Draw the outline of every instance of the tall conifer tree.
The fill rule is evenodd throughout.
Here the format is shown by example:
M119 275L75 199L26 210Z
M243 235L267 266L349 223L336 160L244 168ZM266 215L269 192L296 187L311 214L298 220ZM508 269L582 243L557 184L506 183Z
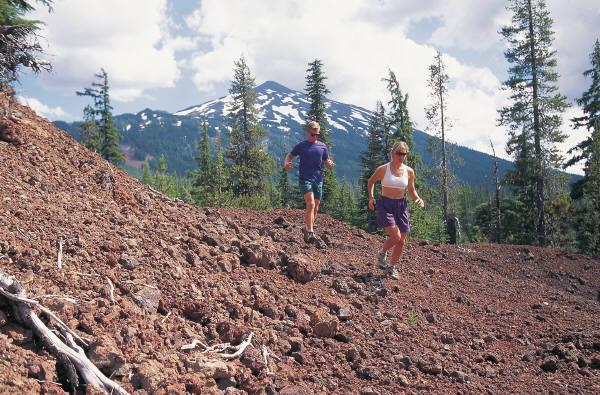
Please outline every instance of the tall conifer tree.
M211 155L208 132L208 126L206 120L203 120L202 125L202 135L198 142L198 151L194 159L195 159L198 168L190 174L193 187L193 196L197 203L201 205L216 205L215 199L214 178L214 168Z
M442 199L443 219L446 221L449 217L448 203L449 183L450 173L448 167L447 134L450 125L447 111L449 78L446 72L446 67L440 51L437 51L433 62L429 67L429 74L428 86L430 90L429 94L432 101L425 109L426 117L432 130L439 139L430 139L432 153L440 172L436 175Z
M408 159L412 158L414 154L413 150L414 146L413 131L413 126L409 115L407 103L408 103L408 94L403 92L395 74L392 70L388 70L388 77L383 79L386 83L390 98L388 102L389 109L387 116L391 131L393 129L393 141L400 140L406 142L411 151ZM387 142L386 147L387 151L392 148L393 142Z
M416 173L421 174L422 166L422 160L420 156L414 149L415 144L413 137L413 126L408 109L408 93L403 93L399 83L395 74L392 70L389 70L387 79L384 77L390 97L388 104L389 108L387 116L390 131L394 131L392 137L393 141L402 141L406 142L410 150L406 163L414 169ZM391 148L390 142L386 142L386 156Z
M96 112L93 106L87 105L83 111L83 120L80 125L82 129L81 140L85 147L95 152L98 152L100 148L100 143L99 126L98 121L95 116Z
M1 0L0 5L0 91L4 90L3 85L18 79L18 70L22 67L28 68L37 73L50 70L51 66L49 62L41 58L42 50L37 33L40 29L41 21L24 19L25 13L35 10L30 1L24 0ZM51 11L53 0L37 0Z
M565 165L565 167L584 161L584 177L573 186L572 196L578 199L578 211L575 223L577 230L580 251L600 256L600 42L597 38L590 58L592 67L582 74L592 80L589 89L584 92L577 102L582 108L583 116L572 119L576 128L586 128L590 134L587 138L569 151L569 153L577 152Z
M388 153L385 148L386 137L389 133L388 125L384 108L381 102L377 102L375 114L369 121L367 132L368 134L366 151L361 156L360 195L358 202L362 225L366 227L369 232L373 232L377 229L375 213L368 209L368 193L367 186L368 180L380 164L385 163ZM376 199L379 197L379 189L375 188L374 195Z
M226 155L231 162L231 174L234 194L241 197L256 196L267 196L266 181L273 171L273 162L264 149L262 143L267 133L258 123L259 110L256 104L255 80L243 56L235 63L234 78L229 91L233 97L233 101L231 105L229 118L231 129L229 147Z
M318 122L320 126L320 134L319 139L327 145L329 150L330 159L334 160L332 152L333 144L330 137L327 119L325 112L326 108L325 95L330 92L327 88L325 84L326 77L323 71L323 65L321 61L317 59L308 64L306 80L306 92L309 102L308 116L309 120ZM334 169L323 168L324 177L323 190L323 195L324 202L322 206L324 212L334 215L338 214L338 210L339 184Z
M591 149L593 140L592 136L594 131L595 126L600 120L600 41L596 39L593 51L590 56L591 64L591 68L585 71L583 75L591 79L591 83L589 89L583 93L581 97L577 100L577 104L582 107L583 112L583 116L571 119L575 128L585 128L590 133L588 137L581 142L576 146L569 150L569 153L577 153L565 163L564 168L580 162L584 160L584 169L588 168L588 164L591 154ZM586 174L579 186L580 188L586 181L589 173L586 169Z
M86 121L90 122L94 119L97 124L97 135L92 138L97 140L97 149L99 154L105 159L115 164L119 164L125 161L123 153L119 151L118 142L123 138L114 126L112 111L114 109L110 103L108 76L105 70L102 68L100 73L94 75L99 82L93 82L91 87L84 88L84 92L75 92L80 96L87 96L92 98L94 102L93 107L87 106L83 113L87 112Z
M586 171L587 181L584 187L584 197L589 201L588 205L589 209L583 217L585 226L579 226L585 230L586 240L584 247L584 251L600 257L600 120L596 118L592 135L590 146L590 153Z
M511 0L508 8L512 13L511 24L502 28L501 33L510 46L504 54L510 65L508 72L510 77L503 83L505 89L509 91L511 104L499 110L499 123L509 128L509 139L507 143L507 152L515 157L515 167L508 179L523 208L521 219L534 218L525 226L535 229L539 245L546 245L548 240L546 225L546 199L550 198L548 187L553 181L553 169L559 166L561 158L558 153L557 144L564 141L565 136L560 130L562 121L561 116L568 106L566 98L558 92L555 52L552 48L553 37L552 22L544 0Z
M214 184L216 196L216 203L217 207L223 207L227 199L229 188L229 177L228 170L225 164L220 134L217 134L215 141L215 151L214 174Z
M280 192L281 200L281 207L286 208L291 206L292 202L292 189L289 180L288 173L283 167L280 171L279 175L278 188Z

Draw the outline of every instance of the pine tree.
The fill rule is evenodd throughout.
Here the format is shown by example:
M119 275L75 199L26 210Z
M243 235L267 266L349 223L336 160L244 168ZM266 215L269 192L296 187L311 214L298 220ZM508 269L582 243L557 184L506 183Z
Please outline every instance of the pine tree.
M216 196L216 203L217 207L223 207L227 199L229 188L229 175L228 170L225 164L220 134L217 134L215 141L215 150L214 173L214 184Z
M281 207L286 208L291 207L293 197L292 196L292 189L289 181L288 172L282 167L279 174L278 189L279 189L281 201L279 203Z
M31 69L35 73L51 70L51 66L49 62L40 58L43 49L39 43L38 31L42 22L23 18L26 13L35 9L28 0L1 0L0 5L0 91L5 90L4 85L18 79L19 68L23 67ZM38 0L37 2L48 8L51 13L53 0Z
M167 193L169 189L169 185L167 175L168 166L166 158L163 153L159 158L157 168L157 172L155 178L157 190L163 193Z
M100 82L93 82L91 87L85 88L83 92L75 92L80 96L88 96L92 98L94 102L93 106L87 106L84 112L86 118L86 122L92 122L93 119L97 124L97 145L99 154L105 159L114 164L119 164L125 161L124 155L119 151L118 144L122 137L114 126L112 112L113 107L111 106L110 101L108 78L106 71L102 68L100 73L94 75Z
M500 193L501 187L499 179L498 163L494 146L490 138L490 142L493 154L494 171L495 197L494 201L495 215L494 214L495 220L494 231L492 234L492 241L498 243L502 243L502 227L501 216Z
M342 182L340 189L340 214L339 219L347 223L351 224L356 222L356 202L352 185L347 182Z
M410 152L407 159L407 164L413 167L417 155L413 150L415 145L413 137L413 127L408 110L408 94L404 94L401 89L395 74L392 70L388 70L388 77L383 79L386 82L388 91L390 95L390 99L388 103L389 108L387 116L387 121L389 125L389 129L393 130L392 141L387 141L386 135L385 148L386 153L389 152L395 141L404 141L409 146Z
M565 140L565 135L560 131L561 115L568 106L565 97L558 92L555 52L552 48L553 37L552 22L544 0L511 0L508 10L512 12L512 24L502 28L501 33L510 46L504 55L510 64L508 72L510 77L503 84L505 89L509 90L511 104L499 110L499 123L509 128L509 139L507 143L507 152L515 157L515 168L508 178L514 192L521 201L521 207L526 208L533 202L533 213L528 208L520 217L527 218L528 214L533 214L533 221L526 227L534 228L539 245L547 245L546 214L545 201L550 198L546 187L555 172L551 169L558 167L561 159L557 149L557 144Z
M387 155L395 141L405 141L409 147L410 151L406 161L407 165L413 168L417 174L421 174L424 169L421 156L414 149L415 145L413 137L413 124L410 118L408 107L408 93L404 94L401 89L395 74L392 70L389 70L388 77L383 79L386 82L388 91L390 95L390 99L388 102L389 109L387 115L388 129L393 132L390 143L389 137L385 136L385 155ZM417 184L417 188L422 186Z
M446 146L447 138L447 131L450 125L448 119L447 110L449 77L446 72L446 67L443 61L441 52L437 51L433 62L429 67L429 74L428 86L430 90L429 95L432 101L425 109L427 119L429 123L430 128L439 139L430 139L432 153L437 163L435 167L439 167L439 172L436 178L438 182L442 200L443 219L447 221L449 212L448 205L449 179L451 176L448 167L448 155Z
M323 71L323 65L321 61L317 59L308 64L306 80L306 93L309 101L308 120L318 122L320 126L320 134L319 139L328 146L330 159L334 160L332 152L333 144L330 137L328 124L325 109L326 111L325 95L330 93L325 84L326 77ZM323 212L336 216L339 212L339 206L338 202L339 192L339 185L334 169L323 168L323 173L324 177L323 184L323 202L322 206Z
M377 229L375 213L368 209L368 180L378 167L386 161L387 153L385 149L385 137L389 134L389 130L387 126L385 110L381 102L378 102L376 107L375 114L369 121L369 125L367 129L368 136L367 143L367 149L361 156L361 169L358 205L359 216L362 218L362 226L370 232L375 232ZM379 188L375 187L374 196L376 199L380 196Z
M576 102L582 107L584 116L572 119L576 128L585 127L591 135L569 152L578 151L578 155L574 156L567 164L568 165L584 160L584 178L574 186L575 193L571 194L578 199L575 222L580 251L600 256L600 42L596 40L591 57L592 67L584 72L584 76L592 78L590 87Z
M208 126L206 120L203 120L202 125L202 134L198 144L198 150L195 159L198 168L189 175L193 186L193 191L192 195L197 204L202 205L207 205L211 206L216 204L216 197L214 181L214 167L212 163L208 132Z
M94 108L89 105L84 108L83 113L83 121L80 125L82 130L81 141L85 147L95 152L98 152L100 148L100 144L99 125L97 120L96 120Z
M262 143L267 134L258 122L259 109L256 105L255 81L243 56L235 62L234 79L229 91L233 97L233 101L231 105L229 118L231 129L229 146L227 156L231 163L231 171L230 175L232 179L233 193L238 197L261 196L267 197L267 179L273 171L273 161L264 150Z
M600 119L596 119L595 122L590 145L590 152L589 159L587 163L587 181L584 188L584 194L585 198L588 202L588 209L584 218L584 222L580 228L584 230L586 238L583 250L596 256L600 256Z
M581 97L577 100L577 104L582 107L583 112L583 116L571 119L575 128L586 128L590 135L576 146L569 150L568 153L577 153L564 164L565 168L577 163L584 161L584 166L585 176L575 187L574 197L580 198L582 189L588 178L587 169L589 160L591 155L592 137L595 123L600 122L600 41L596 39L593 51L590 57L592 67L584 72L583 75L591 78L591 84L588 90L583 93Z
M147 185L152 185L153 183L153 176L148 163L147 161L144 161L142 169L142 175L141 182Z

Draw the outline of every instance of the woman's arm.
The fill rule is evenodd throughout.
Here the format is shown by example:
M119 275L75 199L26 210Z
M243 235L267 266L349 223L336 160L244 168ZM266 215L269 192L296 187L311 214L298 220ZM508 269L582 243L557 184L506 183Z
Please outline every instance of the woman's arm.
M385 173L385 164L377 168L368 181L367 189L369 200L369 204L368 202L369 209L374 210L374 186L376 182L382 180Z
M416 190L415 185L415 173L413 169L409 167L408 170L408 176L409 180L408 187L408 193L409 195L416 204L420 207L424 207L424 202L419 196Z

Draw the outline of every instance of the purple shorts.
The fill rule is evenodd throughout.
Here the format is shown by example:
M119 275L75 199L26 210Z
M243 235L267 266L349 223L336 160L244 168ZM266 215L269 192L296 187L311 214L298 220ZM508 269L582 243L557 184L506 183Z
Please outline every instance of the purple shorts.
M394 199L381 196L376 202L376 222L378 226L383 228L391 226L397 226L401 233L408 233L410 229L408 207L408 203L406 198Z

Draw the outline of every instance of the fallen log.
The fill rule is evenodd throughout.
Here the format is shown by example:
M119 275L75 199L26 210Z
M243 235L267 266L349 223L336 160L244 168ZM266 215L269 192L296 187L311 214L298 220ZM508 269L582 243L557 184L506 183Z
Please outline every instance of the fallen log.
M41 305L38 301L27 298L25 291L16 278L0 270L0 295L4 296L12 306L16 319L31 329L41 339L42 343L65 367L69 382L76 388L79 384L79 379L76 370L80 373L86 384L96 387L110 394L129 395L126 391L117 383L105 376L87 357L81 347L77 345L76 340L85 345L85 341L72 331L49 310ZM67 345L53 332L45 325L33 310L31 306L37 306L44 313L57 322L58 328L67 340Z

